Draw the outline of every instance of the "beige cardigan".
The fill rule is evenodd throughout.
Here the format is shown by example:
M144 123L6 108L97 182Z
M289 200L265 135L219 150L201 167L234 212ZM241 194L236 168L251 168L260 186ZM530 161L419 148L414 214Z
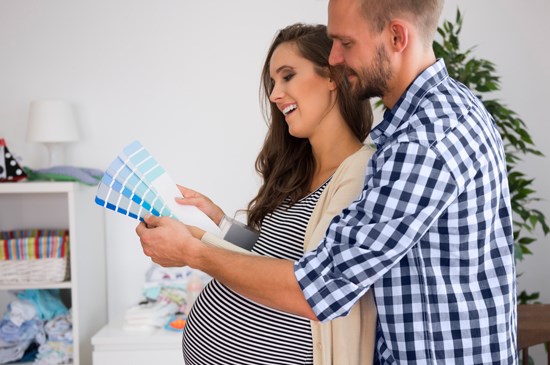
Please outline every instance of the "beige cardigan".
M351 310L347 316L338 318L325 323L315 321L311 322L314 358L314 365L367 365L373 362L377 317L377 313L372 293L370 289ZM342 162L334 174L330 182L322 193L309 221L304 240L305 251L310 251L316 248L325 235L328 227L333 218L338 215L356 199L358 198L363 188L367 163L372 154L372 150L365 146Z
M374 347L377 313L370 289L352 309L346 317L341 317L325 323L311 321L314 359L314 365L367 365L372 363L374 352ZM359 196L364 184L366 165L373 152L365 146L358 151L344 160L335 172L331 180L321 195L309 221L305 235L304 244L304 251L314 250L324 236L331 220ZM249 254L254 254L209 233L205 233L202 238L203 242L234 251Z

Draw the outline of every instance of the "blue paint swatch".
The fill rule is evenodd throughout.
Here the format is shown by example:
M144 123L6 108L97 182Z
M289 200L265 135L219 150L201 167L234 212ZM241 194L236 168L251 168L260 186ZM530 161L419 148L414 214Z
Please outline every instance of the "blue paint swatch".
M147 214L162 216L175 217L166 204L152 185L153 181L166 172L138 141L134 141L123 149L107 168L99 184L95 200L96 204L124 215L143 221L143 217Z

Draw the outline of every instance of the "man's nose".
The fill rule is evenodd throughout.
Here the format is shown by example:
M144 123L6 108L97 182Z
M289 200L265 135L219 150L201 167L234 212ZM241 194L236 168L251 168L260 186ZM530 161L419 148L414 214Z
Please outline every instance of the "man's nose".
M334 42L332 46L331 51L329 57L329 64L335 66L333 65L338 65L343 63L344 62L344 58L343 58L341 46L336 43L338 42Z

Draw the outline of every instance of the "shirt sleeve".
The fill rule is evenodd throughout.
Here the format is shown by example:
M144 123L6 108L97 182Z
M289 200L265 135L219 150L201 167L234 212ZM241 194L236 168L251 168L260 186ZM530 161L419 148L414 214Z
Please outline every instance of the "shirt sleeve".
M347 314L355 302L380 278L403 258L434 222L446 209L458 193L457 184L448 169L436 153L428 147L411 142L395 144L376 154L369 163L365 185L360 197L331 222L326 234L317 249L308 253L294 265L295 275L305 297L320 321L327 321Z

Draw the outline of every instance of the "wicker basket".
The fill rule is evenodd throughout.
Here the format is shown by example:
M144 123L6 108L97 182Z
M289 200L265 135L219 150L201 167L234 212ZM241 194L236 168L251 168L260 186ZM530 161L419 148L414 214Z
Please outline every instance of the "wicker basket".
M67 230L22 230L14 231L0 232L0 284L61 282L67 279L69 271L68 262L69 235Z

